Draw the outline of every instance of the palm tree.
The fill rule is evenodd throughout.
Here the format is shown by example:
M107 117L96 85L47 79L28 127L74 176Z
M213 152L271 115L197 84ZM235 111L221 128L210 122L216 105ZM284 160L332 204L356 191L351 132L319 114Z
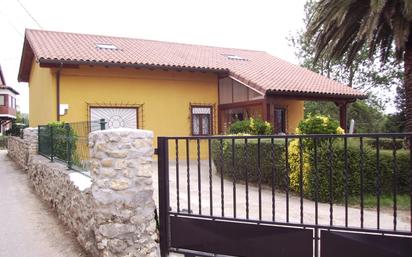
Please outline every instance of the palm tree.
M394 50L396 59L399 62L404 61L404 83L406 95L406 131L412 132L412 35L411 31L412 23L412 0L319 0L316 4L314 13L310 20L306 36L310 38L315 38L315 62L320 58L326 58L336 60L341 60L345 59L349 68L363 47L367 47L369 52L369 57L372 58L375 53L379 53L381 58L382 63L387 63L390 53Z

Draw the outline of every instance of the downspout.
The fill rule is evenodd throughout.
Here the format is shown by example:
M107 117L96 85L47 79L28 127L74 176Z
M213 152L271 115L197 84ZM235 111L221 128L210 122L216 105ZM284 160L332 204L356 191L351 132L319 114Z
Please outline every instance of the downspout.
M57 111L56 115L57 121L60 121L60 75L63 65L63 63L60 63L60 66L58 70L57 69L56 78L56 111Z

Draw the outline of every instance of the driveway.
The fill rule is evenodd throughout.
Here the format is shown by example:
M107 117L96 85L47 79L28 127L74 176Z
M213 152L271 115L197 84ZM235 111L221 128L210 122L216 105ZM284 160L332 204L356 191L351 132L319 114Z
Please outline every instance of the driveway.
M201 209L202 215L209 215L212 210L214 216L222 217L221 192L221 179L219 174L212 168L211 179L210 181L208 164L202 161L201 164L200 176L201 196L199 197L198 169L195 161L191 161L189 166L190 186L190 203L191 211L195 214L199 214ZM236 204L234 204L233 193L233 181L224 178L223 182L224 208L224 217L234 217L234 208L236 205L236 217L241 218L246 218L246 188L244 183L240 183L236 184ZM179 181L178 182L180 211L188 211L187 174L187 168L185 161L181 161L179 167ZM262 207L262 220L267 221L272 221L272 191L270 187L263 186L261 191ZM257 185L249 185L248 189L249 193L249 219L259 220L259 191ZM286 222L286 209L287 197L285 192L275 191L275 220L278 222ZM175 162L170 161L169 173L170 193L170 204L173 212L177 210L177 196L176 167ZM296 223L300 223L300 197L294 194L289 194L289 222ZM303 200L303 222L307 224L315 224L315 202L310 200ZM393 230L393 210L389 208L387 209L382 209L380 215L380 223L381 229ZM340 226L345 226L345 206L334 204L332 209L333 221L333 225ZM319 215L318 219L319 224L326 225L330 225L330 207L328 203L318 203L318 210ZM377 223L377 214L376 209L364 209L364 228L376 229ZM354 207L348 207L348 226L360 228L361 215L360 208ZM410 231L410 216L408 211L397 211L397 230L403 230ZM153 167L155 185L155 190L157 190L157 164L154 162ZM210 183L212 188L212 194L209 193ZM157 191L155 191L155 198L157 203ZM199 198L201 201L201 208L199 208Z
M74 257L87 256L81 249L73 235L60 224L56 216L36 194L29 183L27 175L16 166L7 156L7 151L0 150L0 256L9 257Z

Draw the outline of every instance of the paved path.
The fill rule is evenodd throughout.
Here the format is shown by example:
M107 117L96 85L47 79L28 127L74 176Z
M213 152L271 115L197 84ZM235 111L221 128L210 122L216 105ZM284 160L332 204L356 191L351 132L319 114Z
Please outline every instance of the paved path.
M213 215L218 217L222 215L221 195L221 180L219 175L216 171L212 171L210 180L207 163L202 161L200 172L200 183L198 181L198 169L195 161L191 161L189 172L190 174L190 207L194 214L199 214L199 198L201 201L201 213L204 215L209 215L212 208ZM170 204L173 211L177 210L177 192L176 188L179 187L179 198L180 210L187 212L189 199L187 191L187 167L184 162L180 163L179 168L179 182L177 186L176 175L176 167L174 162L170 161L169 173L170 193ZM236 218L246 218L246 189L245 185L240 183L236 185L236 203L234 203L233 190L233 182L225 178L223 182L224 194L224 207L223 209L225 217L233 217L236 205ZM251 185L248 187L249 207L249 219L259 220L259 191L257 185ZM263 187L261 191L262 206L261 213L263 221L272 221L272 193L271 188ZM279 222L286 222L286 194L277 190L274 197L275 203L275 219ZM289 194L289 221L293 223L300 223L300 198L295 194ZM303 202L303 222L307 224L315 224L315 202L305 199ZM380 215L380 228L389 230L393 229L393 213L392 209L382 209ZM333 224L337 226L345 226L345 210L344 206L334 204L332 210L333 220ZM377 223L377 210L373 208L364 210L364 228L376 229ZM330 206L326 203L318 203L318 223L324 225L329 225L330 221ZM405 211L399 210L397 214L397 229L400 230L410 231L410 220L409 212ZM360 208L348 207L348 226L359 228L361 217ZM157 187L157 166L155 162L153 166L154 178L154 186ZM200 198L198 189L199 183L201 187L201 193ZM212 185L212 194L208 191ZM154 195L157 203L157 192Z
M56 215L38 197L30 185L26 174L17 167L6 155L7 152L0 150L0 256L9 257L81 257L87 256L81 249L76 240L64 227L60 225Z

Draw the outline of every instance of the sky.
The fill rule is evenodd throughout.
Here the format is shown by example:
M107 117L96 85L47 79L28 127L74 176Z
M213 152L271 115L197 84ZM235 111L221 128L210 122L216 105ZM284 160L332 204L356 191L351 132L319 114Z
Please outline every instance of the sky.
M59 31L129 37L216 46L262 50L293 63L297 63L293 50L286 37L303 26L303 7L306 0L291 0L287 1L259 0L250 1L236 0L210 0L206 1L192 0L119 0L115 1L103 0L73 0L67 1L45 0L0 0L0 62L7 84L17 89L21 94L18 100L21 111L28 112L28 85L24 83L18 83L17 78L24 36L24 28L32 28Z
M17 89L22 94L18 99L18 104L22 112L28 113L28 83L18 83L17 78L24 36L25 28L117 36L206 45L257 50L261 50L293 63L298 64L294 51L287 38L303 26L304 8L305 0L291 0L285 1L263 0L246 1L242 0L210 0L206 1L194 0L116 0L72 0L68 1L48 0L0 0L0 62L7 84Z

